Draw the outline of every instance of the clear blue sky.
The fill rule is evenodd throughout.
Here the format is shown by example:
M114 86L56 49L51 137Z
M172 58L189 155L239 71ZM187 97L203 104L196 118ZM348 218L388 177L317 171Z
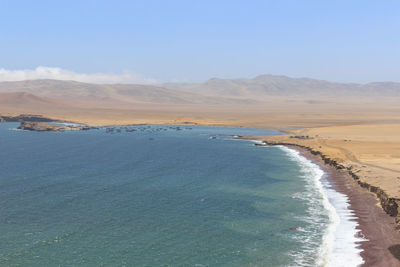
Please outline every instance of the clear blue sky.
M179 80L188 81L202 81L212 77L230 78L237 77L251 77L261 74L279 74L297 77L308 77L340 81L364 82L389 80L400 81L400 1L338 0L297 0L253 1L217 0L155 1L151 0L133 1L108 0L84 1L0 0L0 69L32 69L38 66L58 67L81 73L117 73L128 71L140 74L163 81Z

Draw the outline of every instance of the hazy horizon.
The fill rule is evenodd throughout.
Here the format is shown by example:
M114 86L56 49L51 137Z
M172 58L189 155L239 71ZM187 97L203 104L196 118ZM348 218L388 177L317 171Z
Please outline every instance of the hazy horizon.
M213 77L224 78L250 78L263 74L285 75L291 77L305 77L336 82L350 82L363 83L379 81L389 81L400 82L400 72L398 65L400 58L400 36L396 34L400 24L400 3L396 1L377 2L373 1L282 1L211 1L191 2L174 0L170 1L70 1L66 2L42 1L2 1L0 8L2 43L0 53L2 60L0 67L0 80L18 77L79 77L71 80L124 83L201 82Z
M327 82L336 83L351 84L351 83L364 85L371 83L382 83L389 82L400 83L400 81L392 80L374 80L362 82L340 81L304 76L292 76L284 74L279 74L263 73L253 76L243 77L245 76L231 77L210 77L204 80L197 81L171 80L163 81L128 72L120 73L79 73L68 70L55 67L47 67L41 66L34 69L14 70L9 70L0 68L0 82L11 82L24 81L45 80L72 81L77 82L99 84L133 84L156 85L161 85L171 83L204 83L213 79L230 80L238 80L242 79L251 80L261 76L282 77L293 79L308 79Z

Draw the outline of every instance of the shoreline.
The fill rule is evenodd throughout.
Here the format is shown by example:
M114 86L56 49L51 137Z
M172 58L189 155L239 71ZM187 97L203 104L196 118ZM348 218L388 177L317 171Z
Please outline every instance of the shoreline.
M0 115L0 123L5 122L33 123L39 123L43 124L54 123L60 123L81 125L87 128L98 128L117 127L145 125L166 125L189 126L207 126L226 127L249 128L255 128L253 127L248 127L231 123L233 124L219 123L213 123L190 121L176 121L154 122L133 121L124 123L114 124L108 124L88 122L82 122L71 120L59 119L46 116L31 114L7 115ZM286 132L284 130L274 129L268 129L269 130L274 130L282 132ZM69 126L62 130L71 130ZM258 129L267 129L264 127L258 127ZM29 130L35 131L37 129L33 128ZM89 129L82 129L87 130Z
M347 172L326 163L319 155L315 155L305 148L294 145L285 144L284 146L300 152L300 154L320 166L322 170L328 174L327 178L334 187L335 190L347 196L350 208L354 213L358 224L357 228L366 240L359 244L362 251L360 254L364 261L363 266L396 266L400 264L400 236L396 228L395 219L385 212L379 204L379 202L375 195L361 187L353 177Z
M322 241L318 250L318 266L332 266L336 267L359 266L365 262L359 253L363 250L358 246L365 239L357 233L361 232L357 227L358 223L353 212L349 207L348 202L348 197L344 194L336 190L329 178L329 173L313 161L306 157L299 151L289 147L283 146L278 147L288 153L290 158L298 162L302 173L299 178L303 180L316 191L318 196L312 196L313 199L318 199L326 212L329 219L324 229L321 229L324 234L321 241ZM305 189L304 194L308 194L309 189ZM308 208L313 210L313 204ZM296 194L303 194L301 191ZM317 211L318 214L322 211Z
M240 121L209 119L211 120L198 118L188 119L175 118L159 120L149 119L132 119L120 121L121 120L114 120L111 122L110 120L104 121L96 119L95 120L91 119L84 120L65 116L57 116L27 113L0 113L0 122L19 122L23 121L30 122L52 122L69 123L85 125L89 127L114 127L121 126L144 125L169 125L208 126L227 127L248 128L272 130L278 131L287 134L289 134L293 129L287 127L277 126L272 124L270 125L260 125L246 124ZM301 127L295 128L300 130Z
M320 166L323 171L326 172L329 180L337 191L344 194L348 197L351 211L354 211L358 225L357 227L361 232L366 241L359 243L362 250L360 254L364 261L363 266L396 266L400 265L400 235L396 228L395 218L390 216L390 211L387 207L392 203L387 203L389 197L380 195L379 188L375 189L368 184L363 185L358 176L349 169L345 168L329 158L319 151L315 151L308 147L295 144L285 143L271 143L258 140L264 143L256 145L282 145L300 152L300 154ZM185 123L185 125L196 125L201 126L205 125L212 126L228 126L226 125L219 125L196 123ZM250 139L238 137L238 139Z

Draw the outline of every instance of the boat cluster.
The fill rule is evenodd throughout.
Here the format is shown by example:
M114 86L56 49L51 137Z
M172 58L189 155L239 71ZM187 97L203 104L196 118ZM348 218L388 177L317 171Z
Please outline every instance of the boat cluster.
M135 125L131 126L123 126L109 127L105 127L105 129L106 133L110 133L110 134L126 132L130 133L131 132L159 132L171 130L179 131L186 130L192 130L192 128L191 127L173 126L169 126L159 127L147 125Z

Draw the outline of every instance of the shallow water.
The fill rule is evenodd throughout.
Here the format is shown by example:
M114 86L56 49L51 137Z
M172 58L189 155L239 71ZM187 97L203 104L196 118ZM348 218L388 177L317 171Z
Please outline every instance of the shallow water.
M224 266L314 266L323 264L335 257L334 242L326 241L338 228L334 213L326 203L342 197L330 195L332 200L327 199L328 184L321 190L321 173L317 171L318 166L309 165L281 147L258 147L247 141L232 140L229 135L264 135L277 133L270 131L240 128L188 126L131 126L129 133L123 128L119 131L96 130L65 132L33 132L10 130L17 126L13 123L1 123L0 131L0 266ZM354 260L358 251L352 249L348 254Z

